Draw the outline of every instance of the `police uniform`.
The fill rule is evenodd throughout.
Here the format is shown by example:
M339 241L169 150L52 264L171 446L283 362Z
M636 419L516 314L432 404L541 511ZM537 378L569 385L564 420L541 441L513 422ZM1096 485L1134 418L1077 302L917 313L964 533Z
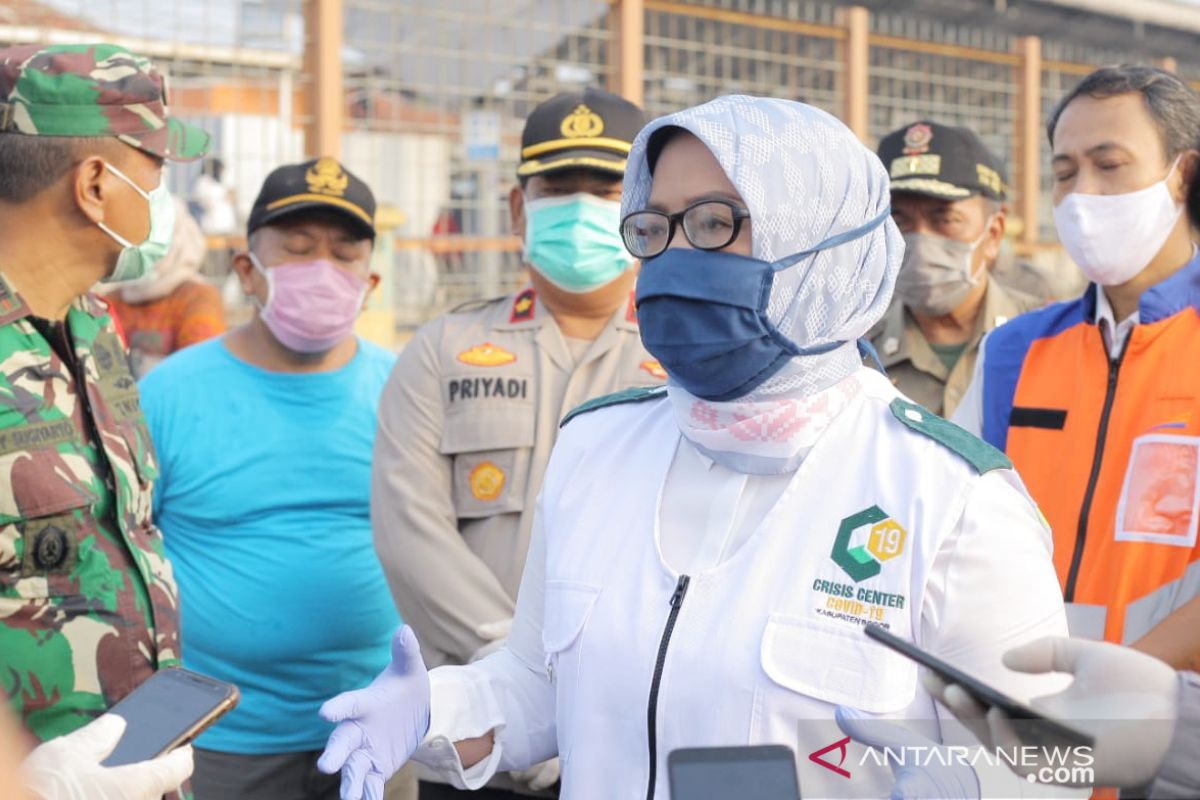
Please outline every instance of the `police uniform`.
M660 384L667 375L641 345L632 293L614 313L595 341L568 341L532 285L505 297L467 304L423 326L405 348L381 398L372 487L372 520L378 552L402 616L417 632L427 664L466 663L485 646L505 637L525 562L537 494L562 418L573 408L594 397L625 388ZM630 144L644 121L638 108L608 93L590 89L558 95L536 108L526 124L519 175L525 177L566 169L588 169L615 176L623 174Z
M88 294L72 302L63 320L38 319L2 275L5 265L0 263L0 526L0 685L29 730L42 740L68 733L104 712L160 668L179 664L178 601L171 568L164 555L162 537L151 521L151 492L158 468L125 350L105 302ZM190 161L207 150L208 136L166 117L162 79L146 61L110 44L85 48L24 46L0 52L0 135L113 136L156 157ZM64 116L61 109L87 105L97 113ZM45 74L73 79L48 83ZM136 104L138 115L125 109Z
M1048 294L1036 296L1011 287L989 269L988 286L975 327L954 366L949 369L930 344L912 314L896 296L883 319L868 334L893 384L909 397L938 414L951 416L970 384L980 341L987 332L1020 314L1043 305ZM1007 189L999 163L970 130L921 121L891 133L880 142L879 154L891 177L891 190L953 201L979 195L1002 203ZM1026 285L1031 285L1031 268L1018 269L1008 257L1009 273L1021 276Z

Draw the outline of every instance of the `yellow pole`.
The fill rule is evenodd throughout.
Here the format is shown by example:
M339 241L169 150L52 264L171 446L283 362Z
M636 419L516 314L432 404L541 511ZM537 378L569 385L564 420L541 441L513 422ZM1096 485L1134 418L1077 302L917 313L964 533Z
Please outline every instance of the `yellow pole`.
M305 0L305 21L306 41L304 57L304 68L309 119L305 129L305 152L309 157L324 156L340 158L344 108L344 92L342 58L341 54L344 40L344 12L342 0Z
M613 33L612 47L615 54L616 74L609 84L610 89L639 106L644 106L644 67L645 9L644 0L617 0L610 10L610 26Z
M1017 196L1017 211L1023 225L1020 236L1021 245L1036 246L1039 236L1040 171L1041 167L1040 148L1042 133L1042 114L1041 79L1042 69L1041 40L1035 35L1018 40L1018 53L1021 57L1016 125L1016 134L1018 146L1017 171L1018 175Z
M842 19L847 35L841 47L844 91L843 121L864 143L870 145L869 138L869 39L870 17L869 12L865 7L855 6L843 10Z

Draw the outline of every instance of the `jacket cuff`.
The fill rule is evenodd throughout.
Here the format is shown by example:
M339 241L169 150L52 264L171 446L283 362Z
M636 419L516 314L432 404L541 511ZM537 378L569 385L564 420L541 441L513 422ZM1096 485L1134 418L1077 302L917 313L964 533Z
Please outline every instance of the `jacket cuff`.
M502 753L499 733L503 726L502 718L486 686L481 686L479 682L488 680L466 667L441 667L430 672L431 694L431 708L430 727L425 739L412 758L435 771L458 789L474 790L483 786L497 771ZM470 769L464 769L453 742L485 736L490 730L497 733L491 754Z

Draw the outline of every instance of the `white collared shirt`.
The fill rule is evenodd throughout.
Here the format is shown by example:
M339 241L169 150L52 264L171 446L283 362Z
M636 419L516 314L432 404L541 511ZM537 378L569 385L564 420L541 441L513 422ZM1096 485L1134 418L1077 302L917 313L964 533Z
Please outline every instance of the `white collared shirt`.
M1111 360L1115 360L1119 358L1130 335L1134 326L1140 323L1140 311L1135 308L1134 312L1117 324L1114 311L1103 287L1098 287L1095 320L1100 329Z

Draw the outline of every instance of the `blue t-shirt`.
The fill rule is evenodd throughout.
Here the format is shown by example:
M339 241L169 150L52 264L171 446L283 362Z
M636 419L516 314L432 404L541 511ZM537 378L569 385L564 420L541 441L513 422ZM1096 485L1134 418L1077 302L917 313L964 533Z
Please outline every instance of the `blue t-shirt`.
M339 370L308 375L268 372L233 357L220 338L179 351L140 381L141 399L162 469L154 491L154 511L179 585L184 666L240 686L240 705L197 741L202 748L245 754L297 752L322 749L332 728L316 714L322 702L340 692L364 686L389 662L389 638L400 622L374 549L369 516L370 473L378 401L396 356L361 339L354 360Z

